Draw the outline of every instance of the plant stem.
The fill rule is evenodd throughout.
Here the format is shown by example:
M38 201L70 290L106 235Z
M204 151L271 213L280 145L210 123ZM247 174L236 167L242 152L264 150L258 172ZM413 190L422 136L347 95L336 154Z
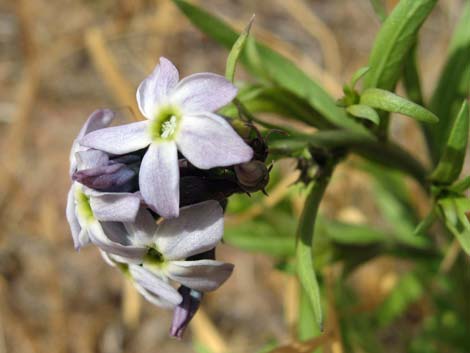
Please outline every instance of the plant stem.
M297 265L297 272L301 285L311 304L316 321L322 331L322 312L320 300L320 295L318 283L314 270L312 249L315 223L320 203L328 185L335 166L337 162L335 158L330 158L326 163L320 167L317 177L314 181L310 192L304 204L304 208L300 217L297 233L296 253Z

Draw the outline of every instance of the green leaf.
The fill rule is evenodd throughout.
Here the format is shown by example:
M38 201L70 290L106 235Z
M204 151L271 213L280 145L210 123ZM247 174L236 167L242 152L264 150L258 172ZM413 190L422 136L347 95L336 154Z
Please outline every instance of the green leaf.
M369 106L360 104L356 104L350 106L346 108L347 112L356 117L359 118L365 119L370 121L377 125L379 124L380 120L378 113L372 108Z
M467 101L464 101L458 114L454 121L447 143L444 148L439 163L431 175L430 179L437 184L450 184L457 180L462 170L465 158L468 141L469 130L470 126L469 122L470 118L470 113Z
M231 50L227 58L225 76L229 81L233 82L234 80L236 65L240 56L240 55L244 48L252 25L254 20L254 14L253 16L244 30L233 45Z
M363 82L363 88L370 88L375 87L393 91L401 75L403 66L407 58L410 49L416 41L419 29L436 4L437 0L401 0L396 6L392 12L385 20L375 40L370 56L368 65L371 69ZM387 114L381 114L381 120L379 128L379 133L384 136L388 127L389 118Z
M432 160L436 166L443 150L453 122L461 106L462 101L468 97L470 77L470 1L466 1L461 17L456 26L448 51L448 58L443 69L429 105L431 111L440 117L440 123L434 126L423 126L425 130L428 147L431 152Z
M321 115L326 119L331 127L341 127L366 134L370 134L362 125L349 118L345 112L336 105L336 101L319 85L309 77L292 62L283 56L264 45L257 43L257 52L265 72L274 83L304 99ZM221 20L217 18L205 11L183 0L172 0L195 26L222 45L227 48L231 48L238 37L237 33L229 26ZM258 72L259 64L250 61L251 56L246 53L242 53L240 59L250 72L261 75L264 75ZM313 126L317 126L319 122L315 119L316 115L312 115L307 123Z
M315 223L320 203L329 182L334 166L331 162L323 167L321 175L314 181L312 187L306 200L304 206L299 222L297 233L296 255L297 265L297 273L302 287L310 301L318 327L322 330L323 321L321 304L320 299L320 290L314 268L312 247L313 243Z
M384 232L374 229L369 226L365 225L349 224L337 221L322 222L322 226L324 231L331 240L339 244L348 245L365 245L388 241L389 240L387 236Z
M457 238L465 252L470 256L470 223L466 215L466 212L470 211L470 200L463 197L457 198L446 198L438 200L438 206L446 228Z
M376 38L370 57L368 65L371 69L364 81L364 88L378 87L389 90L393 90L401 75L401 70L410 49L416 41L418 31L421 26L436 4L437 0L401 0L390 14L385 21Z
M353 90L354 89L358 81L365 76L370 69L370 67L362 67L358 69L353 75L350 82L350 86Z
M300 290L299 296L300 296L298 312L297 334L300 341L305 341L319 335L320 333L316 325L315 315L314 315L309 298L304 290Z
M431 123L436 123L439 119L431 112L421 106L391 92L382 89L374 88L369 88L364 91L361 96L360 101L361 104L371 106L369 107L380 109L385 111L399 113L410 117L416 120Z
M278 257L286 257L295 255L295 239L279 232L278 228L263 221L249 221L235 226L237 227L226 227L224 235L224 241L228 244L239 248L246 251L259 252Z

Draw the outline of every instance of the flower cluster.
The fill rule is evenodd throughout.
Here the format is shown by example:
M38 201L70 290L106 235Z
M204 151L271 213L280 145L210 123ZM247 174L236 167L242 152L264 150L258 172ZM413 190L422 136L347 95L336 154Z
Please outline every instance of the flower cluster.
M223 77L212 73L198 73L180 80L177 68L168 60L162 57L155 70L138 86L137 99L140 111L147 120L118 126L110 126L115 114L107 109L95 111L88 119L73 144L70 156L70 176L73 182L69 192L66 212L76 250L91 243L98 247L106 261L120 270L131 279L135 287L147 300L156 305L175 309L171 335L181 337L184 329L198 308L204 292L215 290L230 277L234 265L215 260L215 248L223 234L223 210L227 197L236 192L249 192L263 189L269 176L263 162L266 157L257 158L259 141L241 138L228 121L213 112L233 101L238 89Z

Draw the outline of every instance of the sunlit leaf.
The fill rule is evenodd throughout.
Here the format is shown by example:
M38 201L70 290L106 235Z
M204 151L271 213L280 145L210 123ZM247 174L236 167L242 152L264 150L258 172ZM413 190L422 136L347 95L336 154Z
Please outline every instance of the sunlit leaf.
M233 45L229 54L227 58L225 76L229 81L233 82L234 80L236 66L241 53L244 49L252 24L254 20L254 16L253 16L247 26L241 34Z
M436 123L439 119L433 113L421 106L391 92L382 89L374 88L369 88L362 93L360 100L360 104L371 106L369 107L380 109L385 111L399 113L407 116L419 121L430 123Z
M401 0L390 14L385 21L376 38L370 57L368 65L370 70L365 78L364 83L364 88L376 87L389 90L393 90L401 75L401 69L410 49L416 41L416 37L419 29L436 4L437 0Z
M385 20L379 32L376 37L369 59L368 65L371 69L363 81L363 88L370 88L375 87L393 91L401 75L403 66L409 54L410 50L416 41L419 29L436 4L437 0L401 0L395 7L389 16ZM384 135L388 125L388 115L382 113L379 131ZM378 5L377 0L373 4Z

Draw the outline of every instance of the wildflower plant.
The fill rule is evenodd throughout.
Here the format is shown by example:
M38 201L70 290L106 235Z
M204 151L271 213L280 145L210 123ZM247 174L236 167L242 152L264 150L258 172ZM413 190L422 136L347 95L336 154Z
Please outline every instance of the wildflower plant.
M145 120L128 124L111 126L114 112L102 109L92 113L74 142L70 156L72 185L68 198L67 215L76 249L91 243L98 247L106 261L123 272L146 299L156 305L175 309L170 334L181 338L185 328L198 309L205 292L216 290L229 278L234 266L215 259L215 248L224 235L224 213L229 196L266 192L273 160L296 158L300 176L298 182L308 191L300 218L296 223L284 208L228 231L225 236L226 241L247 250L261 251L275 256L279 268L297 277L301 285L299 340L318 335L323 326L324 269L335 262L344 265L340 277L344 278L359 265L384 253L417 261L416 267L399 284L379 310L378 321L385 325L395 319L429 286L454 237L465 253L456 260L462 266L470 253L470 202L465 193L470 187L470 176L460 178L466 154L469 130L468 85L470 81L470 2L466 5L449 50L449 58L430 102L422 96L416 58L419 30L435 6L437 0L401 0L389 15L378 1L371 1L383 24L374 43L367 67L359 68L344 88L344 96L334 100L321 86L285 57L255 40L250 33L251 23L240 35L216 17L184 0L173 0L179 9L204 33L230 50L224 76L212 73L196 73L180 80L177 68L167 58L160 58L154 70L137 88L136 100ZM381 199L386 199L387 205L380 208L394 227L392 236L372 227L327 220L318 214L319 206L336 167L352 153L363 158L365 170L371 174ZM428 168L408 151L393 141L389 134L390 113L399 113L417 121L424 134L432 163ZM405 176L412 178L428 198L430 213L419 221L403 182ZM435 302L446 299L458 319L470 326L470 317L458 308L460 301L449 301L452 290L469 289L467 279L429 295ZM356 331L370 324L365 318L358 318L359 326L344 317L344 345L374 352L354 336ZM315 132L307 133L295 127L278 126L258 118L258 113L275 113L288 120L301 122L315 128ZM235 69L240 62L252 76L255 83L234 85ZM431 340L434 333L449 328L423 323L422 337ZM410 346L414 352L430 351L420 340ZM444 227L437 237L430 229L437 222ZM394 93L400 79L407 96ZM277 228L269 225L277 217L282 225ZM467 339L459 352L470 349ZM346 301L346 293L333 293ZM462 330L455 328L454 334L465 336ZM253 200L261 200L262 195L254 195ZM284 231L288 236L277 236Z

